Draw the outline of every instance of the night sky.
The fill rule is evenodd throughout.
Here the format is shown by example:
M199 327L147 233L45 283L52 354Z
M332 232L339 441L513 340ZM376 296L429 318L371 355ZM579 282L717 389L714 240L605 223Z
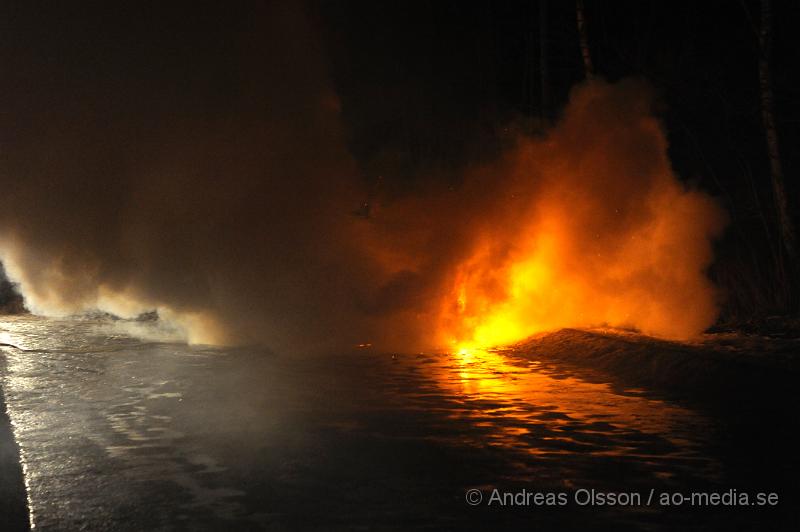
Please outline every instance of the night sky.
M508 123L541 117L540 42L540 2L414 2L307 2L330 77L339 96L352 150L370 172L413 174L419 165L454 165L472 158L491 157ZM42 2L14 2L2 7L2 59L5 106L27 111L28 121L2 128L4 136L14 136L16 128L52 127L59 118L78 128L93 116L111 126L133 122L142 111L165 120L182 113L214 115L228 112L241 100L253 73L246 56L255 53L246 35L258 31L259 3L136 2L132 3L76 2L65 5ZM612 81L628 76L642 76L660 90L677 168L687 179L696 179L714 192L735 194L743 163L758 177L766 171L758 103L757 38L758 4L754 2L589 2L586 6L591 50L598 74ZM799 108L792 73L800 54L794 29L800 20L800 7L794 2L775 2L774 57L773 73L777 112L789 175L793 174ZM583 78L573 2L545 2L549 109L544 114L556 118L572 86Z
M490 157L507 124L541 116L540 66L540 2L323 2L321 16L334 79L341 98L354 149L361 159L374 162L389 145L403 154L406 164L445 164L471 157ZM758 4L753 2L588 2L586 7L590 45L598 74L612 82L631 75L645 78L656 87L663 101L662 115L668 125L674 163L682 175L719 194L737 194L744 163L759 179L767 170L758 94ZM775 2L773 75L777 114L789 176L796 165L792 148L797 139L798 93L791 74L799 58L795 27L800 16L800 7L794 2ZM547 2L548 107L544 115L556 118L572 86L583 79L573 2Z

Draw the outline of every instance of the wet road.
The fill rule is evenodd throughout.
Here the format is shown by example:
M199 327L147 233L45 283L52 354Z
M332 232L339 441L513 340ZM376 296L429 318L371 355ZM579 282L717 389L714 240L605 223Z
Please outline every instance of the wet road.
M741 523L741 510L668 508L656 505L581 506L573 499L578 490L637 493L756 488L732 483L738 467L722 449L728 427L707 412L608 381L600 374L575 373L545 361L511 352L380 354L365 350L323 357L303 357L254 349L226 349L183 345L155 324L133 324L99 320L61 321L30 317L0 319L0 341L22 348L2 348L6 365L0 377L23 462L33 522L39 530L219 530L335 530L480 529L491 526L533 530L570 526L651 529ZM494 488L503 492L536 491L567 494L569 504L519 508L487 503ZM748 519L788 522L773 509L749 509ZM468 489L482 490L483 503L472 507L464 497Z

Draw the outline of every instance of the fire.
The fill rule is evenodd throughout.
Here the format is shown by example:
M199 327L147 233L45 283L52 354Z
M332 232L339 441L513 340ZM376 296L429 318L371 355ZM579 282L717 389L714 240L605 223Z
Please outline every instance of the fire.
M448 332L454 336L449 340L461 349L471 350L475 348L508 344L548 327L548 319L539 310L548 306L548 300L558 296L559 288L552 286L553 278L549 259L553 244L543 237L538 244L499 268L495 268L485 248L478 251L465 263L458 268L454 290L458 297L455 309L444 309L445 320L449 323Z
M536 333L567 327L611 326L637 329L651 335L673 339L688 339L702 332L716 318L716 291L703 272L712 259L711 242L724 226L724 214L709 196L684 186L673 174L666 153L666 141L658 120L649 115L648 96L631 88L595 83L577 90L561 124L545 139L524 138L504 162L489 170L491 178L477 177L478 188L501 182L501 196L513 200L486 202L482 219L468 228L467 245L445 279L438 305L437 339L457 353L517 342Z
M574 295L570 283L556 272L559 248L556 235L543 233L526 239L519 243L519 248L501 264L496 264L489 241L482 243L465 262L458 266L451 292L446 295L442 306L440 339L456 347L458 352L470 352L476 349L513 343L539 331L546 330L570 321L569 315L579 318L580 314L569 304ZM449 303L454 296L456 305Z
M309 128L308 124L337 122L327 111L287 123L277 119L277 139L255 136L200 161L202 182L181 170L165 190L161 172L195 165L194 151L181 152L141 180L115 182L108 201L86 202L83 193L46 202L47 217L31 206L51 197L51 179L57 190L74 190L53 167L83 167L71 159L25 172L42 172L43 178L0 213L0 258L33 311L59 315L96 307L129 317L155 308L197 343L262 342L285 349L347 347L411 350L445 347L468 358L482 348L510 344L542 331L601 325L633 328L659 337L689 339L713 323L717 312L716 290L704 273L713 260L711 242L723 229L725 216L710 196L685 186L672 172L662 125L652 114L652 96L644 84L627 80L614 85L594 80L574 90L559 122L547 133L534 137L520 133L493 160L456 167L459 175L427 176L400 192L373 186L365 191L357 180L356 164L332 127ZM221 160L242 162L227 169L234 180L230 194L207 199L201 186L216 187ZM101 172L97 182L104 191L109 182ZM264 168L276 177L264 180Z

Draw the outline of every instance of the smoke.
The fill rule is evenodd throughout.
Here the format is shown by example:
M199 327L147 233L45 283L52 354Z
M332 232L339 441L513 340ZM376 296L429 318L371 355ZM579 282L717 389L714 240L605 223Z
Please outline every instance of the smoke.
M375 198L368 211L356 212L365 199L357 164L346 148L339 101L331 87L316 32L301 8L287 3L269 3L243 18L236 42L214 41L215 18L197 31L210 33L213 46L198 59L194 47L163 50L158 43L142 43L107 18L88 42L80 26L31 50L11 39L3 47L4 101L0 122L3 144L0 156L0 258L33 312L58 316L96 308L129 317L152 309L184 330L188 341L204 343L262 343L279 348L371 343L403 347L449 343L506 343L549 328L603 324L628 326L669 338L689 338L711 324L716 316L715 291L703 274L712 259L711 240L724 226L724 216L711 199L680 184L671 171L663 131L651 112L652 97L644 84L595 82L575 89L561 122L542 139L520 135L517 144L494 163L466 171L461 185L451 188L432 181L429 189L399 198ZM113 41L110 52L96 49L104 31ZM165 35L175 31L175 19L162 22ZM66 70L77 61L85 70Z
M717 315L717 291L704 274L713 259L712 242L725 226L726 215L709 196L684 186L671 171L664 132L653 112L654 97L646 83L629 80L614 85L597 80L575 88L559 123L541 138L518 135L516 146L495 163L468 171L461 188L432 191L423 200L416 196L385 207L375 246L388 255L386 262L396 273L386 297L429 311L409 317L407 323L442 344L460 347L495 345L518 341L538 332L567 327L609 326L634 328L663 338L690 339L712 325Z
M126 42L125 19L114 20L109 10L88 39L80 28L43 47L31 64L17 65L13 46L3 58L6 100L1 120L5 138L0 180L4 195L0 218L0 255L10 277L19 283L31 311L59 316L97 307L127 317L152 309L183 326L191 342L283 342L300 338L310 343L334 335L347 337L352 278L364 277L348 241L352 210L362 201L355 188L355 165L344 145L338 117L338 101L330 87L315 36L302 8L292 3L267 3L235 21L242 26L234 43L215 41L214 27L222 22L209 18L207 27L183 27L178 19L147 23L163 24L164 43L139 43L134 29ZM214 50L175 49L174 31L210 32ZM104 38L103 32L123 43L110 42L111 53L96 47ZM60 72L60 65L72 61L85 70ZM138 71L134 59L148 55ZM193 6L194 20L203 20Z

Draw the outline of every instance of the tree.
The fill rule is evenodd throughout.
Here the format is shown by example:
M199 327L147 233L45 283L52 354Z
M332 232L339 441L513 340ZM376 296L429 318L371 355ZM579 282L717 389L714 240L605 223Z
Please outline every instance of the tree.
M759 59L759 79L762 121L765 132L771 177L773 196L783 248L792 271L796 266L797 252L794 227L790 214L783 170L780 155L778 135L774 117L774 103L770 67L772 40L772 10L770 0L761 0L761 25L759 35L760 54Z
M540 115L543 120L549 118L550 115L549 110L550 106L549 99L549 85L550 83L548 65L548 55L547 46L548 42L547 31L547 0L539 0L539 40L540 62L540 83L541 87L540 96Z
M577 0L576 5L576 12L577 24L581 53L583 61L585 75L586 79L591 79L594 75L594 70L588 42L588 35L586 27L585 7L583 0Z

